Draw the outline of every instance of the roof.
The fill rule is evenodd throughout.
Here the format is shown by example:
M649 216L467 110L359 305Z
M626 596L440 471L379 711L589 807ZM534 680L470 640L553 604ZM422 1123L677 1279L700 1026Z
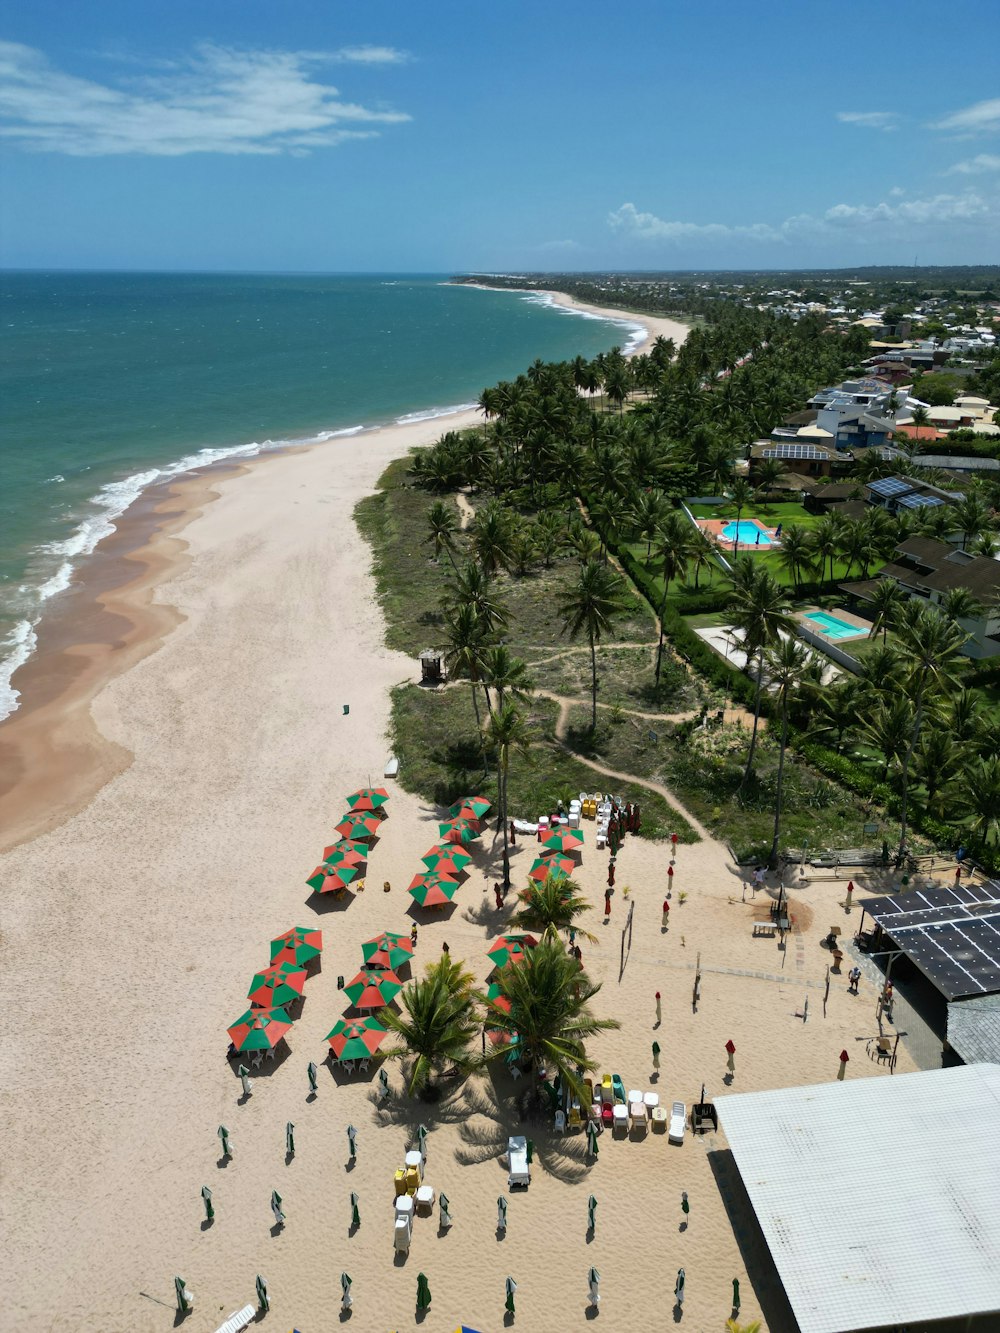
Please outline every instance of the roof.
M981 885L962 884L951 887L908 891L903 894L859 900L862 907L930 981L950 1001L966 996L1000 993L1000 881Z
M926 454L920 454L913 461L920 466L933 467L943 470L964 471L1000 471L1000 459L975 456L957 456Z
M831 440L835 437L833 433L817 425L807 425L800 428L797 433L799 439L808 440Z
M754 451L759 457L778 460L802 460L827 461L836 456L836 452L817 445L805 443L766 443L761 446L755 446Z
M960 1000L948 1005L947 1030L947 1040L952 1049L966 1064L1000 1062L1000 994Z
M977 1064L894 1076L874 1077L716 1098L721 1122L801 1333L828 1333L907 1324L923 1329L928 1321L989 1313L1000 1309L1000 1162L995 1146L1000 1129L1000 1066Z
M885 499L896 498L909 494L917 489L915 483L896 477L886 477L868 483L867 488L870 493Z
M930 426L913 426L905 422L898 424L896 429L904 431L909 440L925 441L923 440L938 441L944 438L943 433Z
M940 496L925 494L911 493L902 497L899 501L900 507L915 509L918 508L944 505L945 501Z

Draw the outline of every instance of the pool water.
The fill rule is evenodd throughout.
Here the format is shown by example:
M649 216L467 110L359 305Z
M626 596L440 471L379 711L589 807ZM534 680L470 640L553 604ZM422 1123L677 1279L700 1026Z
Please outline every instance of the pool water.
M751 546L758 545L762 547L769 546L773 544L768 532L755 521L745 520L728 522L721 530L721 537L730 543L735 542Z
M810 621L819 627L821 631L831 638L837 639L860 636L864 631L857 626L824 612L817 611L804 616L805 620Z

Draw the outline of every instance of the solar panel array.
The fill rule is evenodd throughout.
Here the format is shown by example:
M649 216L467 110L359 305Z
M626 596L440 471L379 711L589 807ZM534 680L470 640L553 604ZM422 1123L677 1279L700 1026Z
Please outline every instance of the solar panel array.
M922 494L913 494L902 497L899 502L900 506L914 509L922 507L929 507L942 505L945 502L939 497Z
M911 891L903 895L862 900L861 905L948 1000L1000 992L1000 882L981 885L960 885L952 888Z
M913 490L912 484L896 478L885 478L869 483L869 491L884 498L889 498L906 494Z
M768 459L822 461L828 459L828 451L813 445L795 444L778 444L762 450L762 457Z

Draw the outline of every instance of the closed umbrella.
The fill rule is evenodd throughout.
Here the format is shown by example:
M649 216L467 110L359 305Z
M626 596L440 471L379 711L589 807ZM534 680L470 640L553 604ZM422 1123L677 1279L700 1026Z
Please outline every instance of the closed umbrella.
M340 1019L326 1037L335 1058L341 1062L366 1059L373 1055L387 1035L387 1029L374 1018L368 1016L358 1019Z
M349 1156L351 1160L355 1160L357 1153L356 1145L357 1131L353 1125L349 1124L346 1131L349 1143Z
M285 1216L282 1210L282 1201L281 1197L276 1191L272 1191L271 1200L271 1209L274 1216L276 1225L281 1226L285 1220Z
M588 1121L587 1129L588 1141L588 1153L595 1158L599 1155L598 1138L598 1132L596 1127L593 1122Z
M449 816L453 819L458 818L480 820L487 814L492 807L492 803L483 796L466 796L449 807Z
M417 1129L417 1141L419 1149L422 1155L426 1158L426 1142L428 1135L427 1127L421 1123Z
M505 1196L499 1196L497 1201L498 1213L497 1230L506 1232L507 1220L507 1202Z
M356 1008L364 1010L379 1009L383 1008L401 991L403 983L392 970L362 969L343 989Z
M588 1284L589 1302L591 1306L598 1306L600 1302L600 1294L599 1290L600 1280L600 1274L596 1267L591 1267L588 1274Z
M384 1067L379 1069L378 1074L378 1079L381 1086L381 1097L388 1096L390 1092L390 1088L388 1076Z
M348 795L346 799L347 804L352 811L373 811L382 810L390 798L388 791L383 788L364 787Z
M174 1281L177 1306L178 1311L182 1313L186 1313L190 1311L193 1306L194 1299L193 1295L186 1287L185 1279L175 1276Z
M459 887L458 881L433 873L415 876L407 891L418 905L424 907L443 906L452 900Z
M450 1227L453 1223L453 1219L450 1213L450 1202L447 1195L442 1192L439 1195L440 1225L442 1229Z
M429 1308L431 1303L431 1294L428 1281L425 1275L422 1272L418 1274L417 1283L417 1292L416 1305L418 1310L425 1310Z
M352 811L343 817L335 827L337 832L341 834L344 839L354 842L368 841L376 835L381 825L381 820L375 815Z
M352 1279L346 1271L341 1273L342 1302L342 1309L349 1309L353 1303L351 1292Z
M229 1131L225 1126L220 1125L217 1132L221 1142L223 1158L228 1158L232 1156L232 1152Z
M233 1044L239 1052L272 1050L293 1024L283 1008L276 1007L271 1009L260 1009L252 1008L245 1013L227 1030Z
M366 966L394 969L410 961L413 951L413 944L409 934L403 934L386 931L382 931L376 936L362 944L362 954Z
M318 956L322 950L322 931L303 927L296 926L271 940L270 949L271 963L288 961L303 964Z
M588 1223L588 1228L591 1233L596 1232L596 1210L598 1202L595 1195L591 1194L588 1199L587 1209Z
M307 1066L307 1077L311 1093L315 1094L318 1090L318 1072L316 1064L310 1060Z
M255 1282L257 1296L260 1310L267 1312L270 1308L267 1283L261 1275L257 1275Z
M302 996L307 976L306 971L295 964L288 962L271 965L255 974L248 989L248 997L254 1007L270 1009L290 1004Z
M660 1068L660 1047L658 1043L654 1041L652 1044L652 1065L654 1070L658 1071Z
M294 1156L295 1152L294 1133L295 1125L290 1121L286 1123L285 1139L286 1141L286 1155Z
M683 1305L685 1290L685 1271L683 1267L678 1270L675 1286L675 1299L678 1306Z
M238 1074L241 1080L243 1096L247 1097L251 1096L252 1082L249 1076L249 1069L245 1066L241 1064L238 1068Z
M203 1186L201 1190L201 1195L205 1208L206 1220L210 1222L214 1219L214 1208L212 1202L212 1190L207 1186Z
M688 1195L686 1191L682 1191L681 1200L681 1205L682 1211L685 1216L689 1215L690 1209Z
M517 1288L517 1284L511 1276L507 1276L505 1283L505 1289L506 1295L505 1304L505 1308L507 1312L513 1315L515 1312L515 1305L514 1298Z
M732 1303L734 1314L738 1314L740 1309L740 1284L739 1279L734 1278L732 1281L733 1290Z
M734 1058L736 1048L731 1039L727 1041L725 1048L727 1052L727 1069L729 1073L735 1073L735 1067Z
M472 856L458 845L453 843L445 845L434 845L421 859L427 870L451 877L461 873L473 860Z
M351 1210L351 1225L354 1229L360 1226L359 1201L359 1196L356 1192L352 1191L350 1196Z

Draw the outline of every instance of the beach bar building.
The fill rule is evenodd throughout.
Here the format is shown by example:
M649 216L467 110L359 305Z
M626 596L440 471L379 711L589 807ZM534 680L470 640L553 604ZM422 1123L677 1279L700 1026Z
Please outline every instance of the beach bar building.
M777 1275L751 1272L769 1327L798 1328L799 1333L887 1333L905 1328L921 1333L996 1333L1000 1322L1000 1065L977 1064L894 1076L870 1077L716 1098L722 1127ZM776 1298L769 1311L765 1291L769 1286Z

